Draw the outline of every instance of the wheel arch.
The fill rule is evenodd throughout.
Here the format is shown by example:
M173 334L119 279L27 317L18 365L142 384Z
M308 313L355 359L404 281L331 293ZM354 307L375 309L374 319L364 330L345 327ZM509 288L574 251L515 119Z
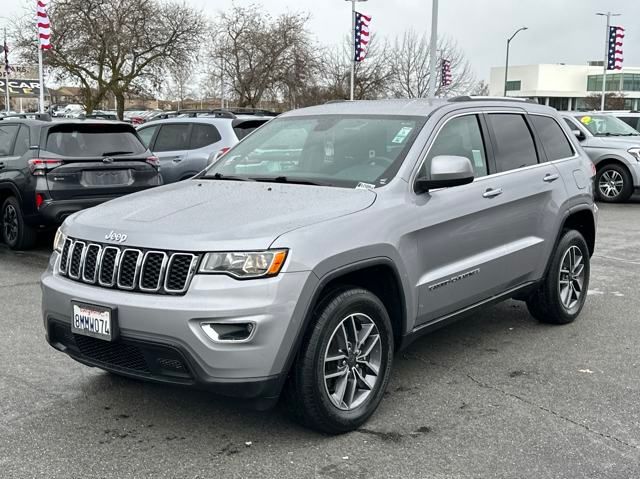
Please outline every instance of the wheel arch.
M11 183L2 183L0 186L0 209L7 198L13 195L21 205L22 203L22 196L17 188Z
M394 344L399 347L407 328L408 313L406 293L399 270L393 260L387 257L375 257L354 262L332 270L322 275L317 282L312 295L302 313L301 324L285 364L285 368L283 372L288 374L301 347L305 338L313 326L313 312L320 302L329 295L345 287L359 287L369 290L383 302L391 320L394 337Z

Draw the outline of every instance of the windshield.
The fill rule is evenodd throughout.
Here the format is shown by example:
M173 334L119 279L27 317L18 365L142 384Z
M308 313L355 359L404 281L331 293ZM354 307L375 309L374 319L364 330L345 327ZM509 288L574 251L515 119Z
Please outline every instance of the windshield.
M204 173L203 178L232 179L307 183L346 187L356 187L362 183L372 187L385 185L395 175L424 121L422 117L334 115L282 118L269 122L237 145L219 161L215 163Z
M576 118L595 136L638 136L640 133L616 117L607 115L584 115Z

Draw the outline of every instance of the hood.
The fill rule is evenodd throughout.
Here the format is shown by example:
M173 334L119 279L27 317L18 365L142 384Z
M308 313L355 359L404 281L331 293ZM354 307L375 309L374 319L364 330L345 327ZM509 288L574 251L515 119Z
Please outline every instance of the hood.
M112 232L128 235L122 245L171 250L200 251L259 250L268 248L275 239L288 231L357 212L372 205L377 195L372 190L274 183L206 180L188 180L182 182L132 194L74 214L65 221L63 231L69 236L102 243L108 243L104 236Z
M636 147L640 147L640 136L620 137L597 137L593 136L588 138L582 142L582 147L618 149L624 149L625 151L630 148Z

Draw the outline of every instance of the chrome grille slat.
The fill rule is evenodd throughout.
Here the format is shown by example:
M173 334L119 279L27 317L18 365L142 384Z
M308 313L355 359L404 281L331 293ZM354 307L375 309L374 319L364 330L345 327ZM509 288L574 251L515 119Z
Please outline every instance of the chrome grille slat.
M186 292L196 271L200 255L194 253L162 251L120 247L109 244L92 243L68 238L63 246L58 265L58 273L73 280L90 284L96 284L102 287L147 293L180 295Z

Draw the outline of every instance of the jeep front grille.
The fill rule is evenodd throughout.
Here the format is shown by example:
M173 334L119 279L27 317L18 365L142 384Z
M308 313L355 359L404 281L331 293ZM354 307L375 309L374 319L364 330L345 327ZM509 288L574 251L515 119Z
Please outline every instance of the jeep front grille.
M72 280L104 287L138 292L176 295L185 293L194 274L199 260L199 254L127 248L81 241L69 238L65 242L60 257L58 272Z

